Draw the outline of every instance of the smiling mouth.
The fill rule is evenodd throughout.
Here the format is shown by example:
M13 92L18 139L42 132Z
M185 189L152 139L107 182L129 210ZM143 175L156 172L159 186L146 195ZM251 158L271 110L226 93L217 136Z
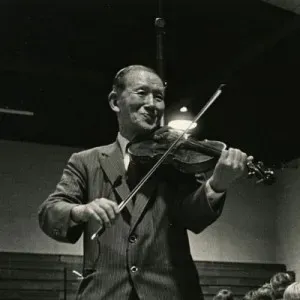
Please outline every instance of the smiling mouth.
M154 121L156 119L156 115L152 114L150 114L144 113L143 116L148 120Z

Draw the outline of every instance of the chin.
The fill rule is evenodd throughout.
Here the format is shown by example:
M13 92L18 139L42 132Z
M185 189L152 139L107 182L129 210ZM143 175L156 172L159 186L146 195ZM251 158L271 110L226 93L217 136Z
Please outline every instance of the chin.
M156 124L151 124L144 122L140 124L139 123L137 130L138 132L143 134L144 133L150 132L151 131L157 127L159 125L155 123Z

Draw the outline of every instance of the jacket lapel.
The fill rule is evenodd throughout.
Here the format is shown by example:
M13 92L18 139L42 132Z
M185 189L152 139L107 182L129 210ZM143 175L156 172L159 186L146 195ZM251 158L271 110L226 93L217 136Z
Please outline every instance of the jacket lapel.
M135 204L133 208L131 221L130 234L134 230L146 207L146 206L153 195L154 189L156 185L155 182L155 178L151 177L143 186L136 195L136 197Z
M108 178L108 179L123 202L130 193L129 187L124 179L125 172L125 168L122 159L123 158L119 144L116 142L103 149L99 156L101 166ZM126 207L132 215L132 204L133 203L129 202Z

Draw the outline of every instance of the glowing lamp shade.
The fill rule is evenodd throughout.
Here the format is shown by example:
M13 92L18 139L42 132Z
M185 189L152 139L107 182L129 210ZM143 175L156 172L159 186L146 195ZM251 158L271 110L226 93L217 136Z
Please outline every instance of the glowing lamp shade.
M193 123L191 126L192 121L188 120L173 120L168 123L168 126L177 130L182 130L182 131L186 130L190 125L189 131L190 130L194 129L197 125L197 123Z

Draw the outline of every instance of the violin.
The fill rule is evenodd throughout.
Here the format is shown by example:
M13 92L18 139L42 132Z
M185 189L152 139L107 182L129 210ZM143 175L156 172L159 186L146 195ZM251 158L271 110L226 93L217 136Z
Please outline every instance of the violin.
M162 165L170 165L184 173L197 175L213 168L217 162L222 150L228 147L224 143L217 141L196 141L190 138L186 139L185 138L191 125L199 120L201 117L220 95L225 84L221 84L208 101L195 117L191 124L182 132L174 135L170 133L167 127L154 131L149 137L140 139L134 139L134 141L128 144L128 151L133 159L143 164L151 163L151 168L139 182L130 193L127 198L122 201L118 207L121 212L157 169ZM250 161L247 165L248 169L248 174L251 178L254 174L258 179L258 183L270 184L274 182L274 173L270 168L266 169L262 162L254 163ZM101 226L91 237L92 240L105 231L105 227Z
M196 174L208 172L214 168L223 150L227 148L227 146L224 142L211 140L198 141L189 137L183 139L176 145L163 162L162 165L170 165L177 170L185 174ZM178 137L178 132L173 130L167 125L156 130L150 134L136 139L129 143L127 149L133 161L138 165L145 165L150 167L160 159L170 146ZM259 163L250 162L247 165L249 177L257 176L258 181L256 182L270 185L275 181L274 172L269 168L265 168L263 162L257 162Z

